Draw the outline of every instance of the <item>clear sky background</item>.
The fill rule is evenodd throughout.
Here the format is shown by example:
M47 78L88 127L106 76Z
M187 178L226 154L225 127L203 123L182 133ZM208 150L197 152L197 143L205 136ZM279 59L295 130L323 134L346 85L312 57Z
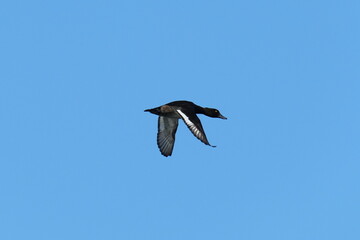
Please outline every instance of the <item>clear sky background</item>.
M360 1L343 0L335 1L119 1L2 1L0 8L0 240L155 239L234 239L259 240L360 239L360 7ZM229 120L215 119L200 116L209 140L217 149L206 146L195 138L183 123L179 124L173 156L166 158L161 155L156 145L157 117L142 110L182 99L193 101L202 106L218 108Z

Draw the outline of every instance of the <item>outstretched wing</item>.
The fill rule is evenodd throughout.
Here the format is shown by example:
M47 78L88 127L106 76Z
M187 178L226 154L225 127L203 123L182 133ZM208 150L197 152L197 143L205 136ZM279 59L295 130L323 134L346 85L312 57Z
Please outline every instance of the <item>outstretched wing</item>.
M176 118L172 118L161 116L159 116L158 121L158 125L157 142L159 149L162 155L166 156L171 156L173 150L175 139L175 135L177 130L178 124L178 119Z
M198 139L205 144L210 146L214 147L216 146L212 146L208 141L206 136L199 118L198 118L196 114L189 114L183 111L184 110L177 109L176 111L181 117L189 129L193 134Z

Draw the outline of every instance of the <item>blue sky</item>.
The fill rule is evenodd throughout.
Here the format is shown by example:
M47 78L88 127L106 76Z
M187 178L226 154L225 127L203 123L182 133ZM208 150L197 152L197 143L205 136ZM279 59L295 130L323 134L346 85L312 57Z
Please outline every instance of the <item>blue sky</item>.
M360 239L360 174L360 106L360 28L360 1L81 1L3 1L0 8L0 115L0 240L34 239L39 240L82 239L292 239ZM183 123L179 124L173 156L166 158L159 153L156 144L157 117L142 110L183 98L203 106L218 108L228 120L214 119L200 116L209 140L216 148L205 146L192 135Z

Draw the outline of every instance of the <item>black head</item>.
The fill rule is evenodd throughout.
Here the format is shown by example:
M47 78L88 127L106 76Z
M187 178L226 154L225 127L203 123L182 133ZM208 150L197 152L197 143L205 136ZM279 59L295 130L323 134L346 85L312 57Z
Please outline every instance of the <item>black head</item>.
M215 118L228 119L222 115L221 114L219 111L219 110L211 108L204 108L204 114L207 116Z

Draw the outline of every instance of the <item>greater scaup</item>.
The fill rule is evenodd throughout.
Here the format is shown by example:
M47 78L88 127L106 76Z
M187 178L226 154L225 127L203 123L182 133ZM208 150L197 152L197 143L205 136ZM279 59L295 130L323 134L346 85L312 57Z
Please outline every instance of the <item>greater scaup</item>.
M187 126L194 135L196 137L205 144L214 147L208 141L201 123L199 119L196 114L203 114L210 117L216 118L227 119L227 118L220 114L220 113L217 109L209 108L204 108L197 105L192 102L188 101L176 101L151 109L143 110L157 115L159 115L158 124L157 143L161 153L166 157L171 156L173 150L175 139L175 135L177 130L178 124L178 119L182 119Z

